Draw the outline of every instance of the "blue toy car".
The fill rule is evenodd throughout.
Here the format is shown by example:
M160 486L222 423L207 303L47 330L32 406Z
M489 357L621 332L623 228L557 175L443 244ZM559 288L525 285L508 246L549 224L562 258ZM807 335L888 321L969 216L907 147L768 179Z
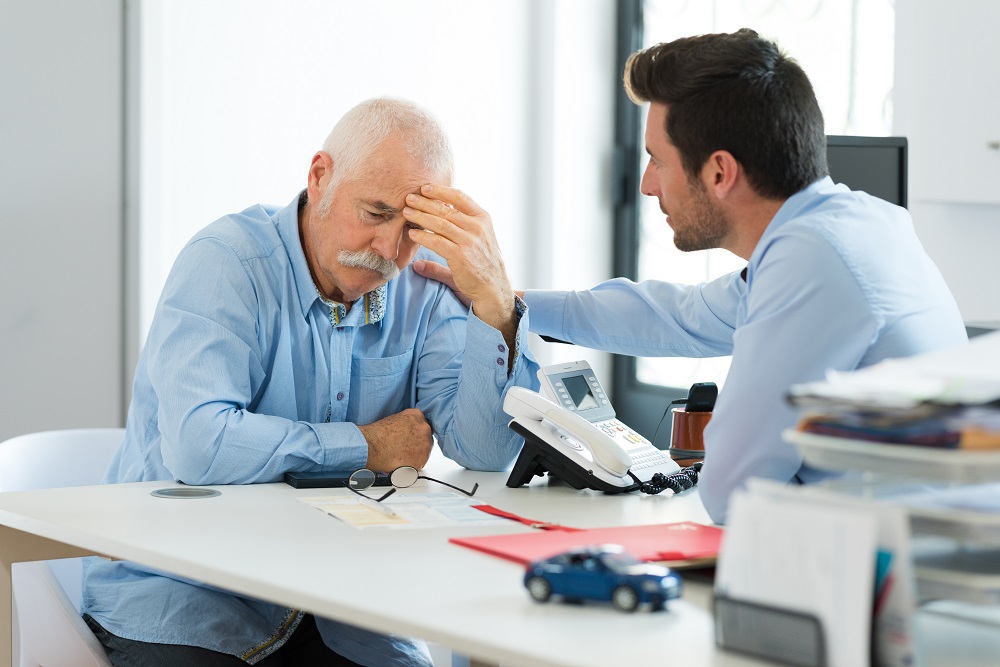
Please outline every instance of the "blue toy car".
M682 586L681 578L669 568L640 561L617 545L596 545L577 548L530 564L525 571L524 584L535 601L544 602L556 594L567 600L591 599L611 602L615 609L625 612L635 611L640 604L648 603L652 609L662 609L668 600L680 598Z

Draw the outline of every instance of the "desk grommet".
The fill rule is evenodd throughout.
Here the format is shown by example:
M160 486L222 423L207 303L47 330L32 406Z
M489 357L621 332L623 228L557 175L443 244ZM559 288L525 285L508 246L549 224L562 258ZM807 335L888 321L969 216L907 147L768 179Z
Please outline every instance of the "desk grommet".
M214 489L200 488L173 487L169 488L157 489L151 492L151 495L155 497L173 499L195 499L213 497L221 495L220 491Z

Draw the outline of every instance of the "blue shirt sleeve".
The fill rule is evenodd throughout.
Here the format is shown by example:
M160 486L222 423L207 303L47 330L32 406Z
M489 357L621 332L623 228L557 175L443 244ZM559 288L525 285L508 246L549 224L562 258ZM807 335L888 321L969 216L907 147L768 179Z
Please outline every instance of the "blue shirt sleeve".
M679 285L650 280L636 283L623 279L609 281L588 292L528 291L525 299L533 311L532 330L599 349L639 356L678 356L701 357L733 354L733 362L705 435L706 460L699 484L702 499L713 520L723 523L729 495L751 476L789 481L801 469L801 457L779 435L796 421L796 414L784 399L789 385L822 377L827 368L854 369L875 335L877 323L857 281L833 246L815 234L802 233L771 244L759 272L747 276L754 283L751 291L738 271L697 286Z
M531 330L537 334L550 336L579 345L633 356L676 356L705 357L730 355L738 305L745 290L745 283L737 272L700 285L683 285L650 280L638 283L622 278L607 281L588 291L569 291L529 290L525 292L525 301L532 310Z
M368 448L357 426L349 423L312 424L267 414L257 414L251 409L254 398L268 380L269 360L258 339L260 330L255 289L239 257L222 242L208 237L190 244L180 254L167 282L146 345L149 357L143 365L158 405L156 415L163 464L177 480L192 484L248 483L277 480L285 470L308 467L344 469L363 468Z
M525 340L528 328L528 313L524 312L519 319L513 369L508 373L509 351L501 333L483 322L470 309L467 313L463 310L458 317L452 310L450 316L439 318L421 353L420 365L429 369L420 373L417 407L422 408L433 426L443 453L464 467L477 470L497 471L507 468L520 450L523 439L505 425L511 420L502 409L503 399L511 385L538 390L537 370L539 366L528 350ZM448 327L460 327L464 336L464 346L457 351L451 342L456 339L445 332Z

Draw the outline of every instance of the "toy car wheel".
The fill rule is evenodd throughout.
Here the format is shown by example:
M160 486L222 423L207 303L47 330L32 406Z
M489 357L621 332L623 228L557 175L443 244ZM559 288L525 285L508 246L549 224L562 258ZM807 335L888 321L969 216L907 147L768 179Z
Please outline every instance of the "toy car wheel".
M533 599L540 602L548 601L551 596L551 587L548 581L538 575L529 579L527 583L528 590Z
M612 604L616 610L627 612L631 612L635 611L639 603L639 599L635 590L629 586L625 585L620 585L613 590L612 595Z

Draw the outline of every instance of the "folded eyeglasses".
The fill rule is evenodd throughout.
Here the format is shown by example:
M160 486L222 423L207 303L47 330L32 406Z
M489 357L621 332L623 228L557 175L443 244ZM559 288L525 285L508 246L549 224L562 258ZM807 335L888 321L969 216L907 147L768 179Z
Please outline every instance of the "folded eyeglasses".
M402 466L395 469L389 474L375 472L368 469L361 469L351 474L346 484L347 488L357 494L374 501L381 502L393 494L399 489L411 487L417 480L422 479L445 485L470 497L474 496L479 487L477 482L470 491L465 490L446 482L419 474L418 470L411 466ZM388 484L392 487L380 497L374 498L360 492L374 486L384 486Z

